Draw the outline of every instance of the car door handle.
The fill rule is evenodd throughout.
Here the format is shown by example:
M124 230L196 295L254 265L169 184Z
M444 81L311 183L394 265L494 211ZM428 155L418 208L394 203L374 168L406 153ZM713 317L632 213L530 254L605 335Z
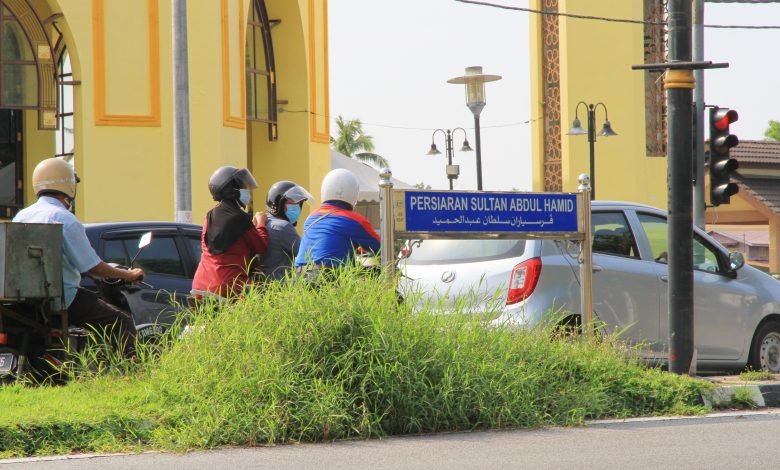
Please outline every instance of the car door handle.
M662 275L661 277L660 275L660 280L664 282L668 282L668 276L666 275Z
M592 265L592 271L595 272L599 272L603 271L603 268L599 265L594 265L596 264Z

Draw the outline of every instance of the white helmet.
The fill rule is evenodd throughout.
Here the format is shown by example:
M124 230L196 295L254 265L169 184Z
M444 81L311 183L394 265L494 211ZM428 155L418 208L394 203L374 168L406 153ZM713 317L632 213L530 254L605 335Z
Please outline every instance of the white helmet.
M321 189L321 198L323 202L331 200L342 201L354 206L358 201L359 183L357 178L351 171L344 169L334 169L327 174L323 181Z

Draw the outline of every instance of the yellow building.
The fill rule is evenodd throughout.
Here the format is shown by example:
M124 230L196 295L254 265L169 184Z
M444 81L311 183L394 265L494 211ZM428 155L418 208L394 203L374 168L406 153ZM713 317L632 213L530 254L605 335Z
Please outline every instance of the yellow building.
M32 170L39 161L57 154L72 160L82 181L76 198L77 215L82 221L173 220L173 90L172 17L171 0L0 0L0 217L7 218L35 199L30 182ZM200 0L187 2L193 221L200 222L213 203L207 189L208 176L220 165L249 166L261 186L253 195L256 208L263 205L268 187L278 179L292 179L318 193L320 181L330 168L328 102L327 0Z
M604 103L595 108L595 132L599 132L607 116L618 136L597 138L594 147L595 187L597 199L624 200L647 204L665 209L667 205L665 130L665 99L657 73L631 70L631 65L662 61L663 33L659 27L651 25L616 23L553 15L530 15L531 74L532 78L532 108L533 190L538 191L576 191L578 174L589 173L589 144L587 135L567 135L576 116L587 129L587 107L577 103L593 104ZM614 1L535 0L529 3L534 8L563 13L639 20L655 17L663 1L657 0Z
M662 24L666 21L665 0L601 1L564 0L533 0L530 8L542 9L562 15L530 15L530 44L531 48L533 187L534 191L576 191L579 173L589 173L590 148L587 135L568 135L575 117L587 128L589 104L595 105L595 121L592 127L598 133L607 117L618 135L610 137L597 137L594 145L595 187L596 199L632 201L666 209L668 196L666 145L666 101L660 72L631 70L632 65L665 62L667 36ZM752 230L767 230L769 234L769 260L767 268L772 272L780 272L780 210L776 201L780 196L772 193L780 167L777 163L778 150L746 143L732 152L741 162L737 182L741 191L728 204L706 209L707 224L732 224L749 225ZM629 20L622 22L587 19L574 15Z

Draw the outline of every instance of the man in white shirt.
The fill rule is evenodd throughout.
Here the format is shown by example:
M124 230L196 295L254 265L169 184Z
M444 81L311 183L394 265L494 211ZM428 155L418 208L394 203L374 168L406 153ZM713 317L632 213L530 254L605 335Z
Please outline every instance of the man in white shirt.
M141 280L145 273L140 269L117 269L102 261L91 246L87 237L84 227L70 211L76 194L76 185L79 180L70 164L59 158L49 158L39 163L33 171L33 187L38 199L35 203L22 210L14 217L13 222L28 223L48 223L61 224L63 231L63 277L64 299L70 323L79 326L88 326L114 329L114 324L118 326L123 348L126 352L131 351L136 333L134 322L129 314L100 299L96 294L80 287L81 274L86 272L101 277L123 279L132 282Z

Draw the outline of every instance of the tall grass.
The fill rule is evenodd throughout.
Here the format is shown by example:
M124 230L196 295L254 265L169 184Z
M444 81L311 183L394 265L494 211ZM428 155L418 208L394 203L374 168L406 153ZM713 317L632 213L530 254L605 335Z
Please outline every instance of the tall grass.
M208 305L191 312L186 334L177 329L162 348L137 356L131 366L116 356L98 366L88 358L72 369L77 383L60 389L59 394L97 382L118 384L115 394L101 393L106 408L95 416L96 420L120 411L127 428L120 431L143 444L172 449L321 440L427 432L578 424L588 418L698 412L699 382L641 366L631 351L608 339L594 343L576 339L551 340L551 329L527 330L485 325L479 316L456 312L445 316L422 309L412 312L409 302L399 305L394 291L380 279L368 279L348 269L314 289L297 278L270 284L227 306ZM0 389L0 404L16 392ZM0 434L7 423L0 416ZM99 376L84 371L100 370Z

